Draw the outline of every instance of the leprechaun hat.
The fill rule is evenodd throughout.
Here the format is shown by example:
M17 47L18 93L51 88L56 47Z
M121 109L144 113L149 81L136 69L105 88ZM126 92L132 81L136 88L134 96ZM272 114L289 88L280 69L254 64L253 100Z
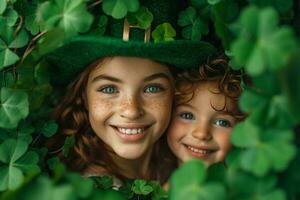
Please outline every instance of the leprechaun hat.
M92 32L84 35L76 36L67 41L64 45L47 56L47 59L51 66L51 71L55 73L54 80L55 84L64 85L72 80L86 67L94 61L102 57L113 56L124 56L148 58L180 69L187 69L197 67L208 60L216 51L212 45L206 42L183 39L180 33L180 28L177 23L179 12L186 8L186 1L182 0L140 0L140 7L138 11L134 13L128 13L126 17L119 19L109 16L107 18L107 25L104 34L96 34ZM139 23L139 19L146 16L154 18L148 25ZM177 36L173 38L167 36L172 34ZM103 7L106 2L111 0L103 0Z

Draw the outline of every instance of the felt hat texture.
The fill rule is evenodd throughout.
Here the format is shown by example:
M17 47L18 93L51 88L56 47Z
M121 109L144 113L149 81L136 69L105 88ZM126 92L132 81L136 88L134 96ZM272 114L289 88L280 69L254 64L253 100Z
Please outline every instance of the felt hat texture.
M180 28L177 23L179 12L186 8L186 3L182 0L140 0L140 4L148 9L153 15L153 20L151 24L151 32L159 25L165 23L170 23L176 32L175 40L154 42L151 38L150 41L144 41L145 33L145 29L137 28L131 28L128 41L123 41L124 27L124 19L115 19L112 17L108 17L108 22L104 35L89 33L73 37L68 40L63 46L46 56L46 59L50 65L50 71L54 74L52 80L56 85L65 85L75 78L90 64L94 61L103 57L122 56L138 57L150 59L160 62L179 69L188 69L197 67L208 60L208 58L214 55L216 51L212 45L206 42L183 39L180 33Z

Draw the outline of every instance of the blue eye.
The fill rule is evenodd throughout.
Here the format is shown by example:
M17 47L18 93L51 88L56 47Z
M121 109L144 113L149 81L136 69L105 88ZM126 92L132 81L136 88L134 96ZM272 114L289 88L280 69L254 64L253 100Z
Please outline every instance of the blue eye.
M192 113L186 112L185 113L181 113L179 116L183 119L189 120L193 120L194 119L194 115Z
M149 85L151 86L147 86L144 92L149 93L157 93L163 90L163 88L159 86L153 85Z
M108 94L118 93L118 91L116 87L112 86L104 86L106 87L102 87L99 91L103 93Z
M232 127L231 123L227 120L219 119L218 119L214 121L214 124L218 126L225 127Z

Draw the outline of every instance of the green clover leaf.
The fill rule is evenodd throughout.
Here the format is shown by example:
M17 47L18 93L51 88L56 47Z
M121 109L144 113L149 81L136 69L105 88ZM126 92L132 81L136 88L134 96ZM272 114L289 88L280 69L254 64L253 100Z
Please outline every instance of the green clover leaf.
M19 16L18 14L13 8L9 7L10 8L7 8L3 15L4 18L6 22L6 25L11 27L14 26L17 21Z
M127 14L129 12L134 12L138 11L140 5L138 0L103 0L102 8L104 12L105 13L117 19L119 19L124 18Z
M253 173L257 176L263 176L272 169L279 171L281 171L285 169L290 161L295 155L296 151L295 147L291 143L293 134L290 130L266 129L258 129L248 118L246 121L237 125L232 133L231 140L233 144L239 147L246 147L245 151L241 155L241 165L244 170L249 171Z
M234 41L231 47L232 52L235 56L236 63L240 65L245 65L246 71L251 75L255 76L263 73L267 68L273 71L277 71L286 65L290 55L296 49L296 41L292 30L288 27L284 27L278 28L278 17L276 11L270 8L268 8L261 10L255 7L248 7L242 14L239 20L239 25L241 28L238 39Z
M293 5L293 1L291 0L262 0L264 1L258 0L247 0L251 3L256 5L260 7L271 7L271 6L275 8L275 9L279 11L279 13L283 14L287 12L291 9Z
M42 24L44 24L44 29L48 30L52 28L59 27L65 31L66 35L71 36L78 33L82 33L88 31L93 20L93 16L86 10L85 5L85 0L55 0L53 1L49 1L45 2L38 7L38 12L42 16L39 16Z
M103 176L99 177L91 177L94 182L94 184L95 184L97 188L109 189L113 187L113 178L110 176Z
M0 123L0 127L7 128L15 128L20 120L26 118L29 112L29 108L28 97L26 93L20 90L16 90L8 88L3 88L1 89L0 104L0 119L1 117Z
M68 153L69 155L70 148L72 148L74 146L75 142L75 138L74 136L70 136L66 138L63 146L62 152L65 157L67 157Z
M175 36L176 36L176 32L175 30L170 23L164 23L159 25L158 25L152 33L152 37L154 40L154 42L167 41L173 41Z
M148 9L148 8L142 6L137 12L132 13L128 13L127 18L129 24L136 25L143 29L146 29L150 27L153 20L153 15Z
M7 0L3 0L1 1L0 2L0 15L3 14L6 9L7 4Z
M208 34L208 27L206 23L200 18L202 17L197 17L196 9L192 7L188 7L187 9L181 12L180 11L178 22L179 25L184 27L182 31L182 34L185 39L198 40L200 40L203 33L204 34Z
M211 200L224 199L225 197L225 190L223 186L218 183L214 182L210 182L206 183L205 181L206 177L206 173L204 163L199 160L192 160L185 163L178 169L172 174L171 181L170 189L169 196L170 194L170 199L175 200L181 200L187 197L192 200L205 199ZM187 176L187 174L193 174L193 176Z
M12 49L24 47L28 42L28 35L24 29L22 29L15 37L14 34L15 29L12 27L5 26L7 27L2 27L4 28L0 30L0 69L11 65L15 64L19 59L18 55L12 51Z
M44 136L49 138L49 137L53 136L57 131L58 129L58 125L59 124L55 123L55 121L51 120L53 121L50 121L46 122L42 128L41 132L42 132Z
M93 187L93 181L90 179L84 179L80 174L70 173L66 175L66 179L71 182L74 192L76 193L79 198L83 198L83 199L88 197L92 193Z
M28 144L21 140L8 139L3 142L0 146L0 161L5 165L0 167L0 176L1 180L0 187L0 191L7 190L5 189L13 190L19 187L22 183L24 179L24 173L33 171L38 172L40 168L36 165L38 161L38 155L33 152L28 152L25 154L26 150L27 152Z
M151 185L147 184L148 183L144 180L142 180L136 179L134 182L132 189L135 194L142 195L147 195L153 191L153 187Z

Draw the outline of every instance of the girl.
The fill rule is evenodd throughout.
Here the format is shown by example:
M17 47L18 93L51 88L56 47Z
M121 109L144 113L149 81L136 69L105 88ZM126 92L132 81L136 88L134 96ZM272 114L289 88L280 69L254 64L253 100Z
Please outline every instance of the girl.
M67 44L50 54L47 58L53 73L52 80L55 85L63 86L78 76L69 87L65 96L55 109L55 118L60 125L60 129L55 142L56 148L61 148L64 139L69 136L75 136L75 143L67 157L60 156L71 169L80 172L86 176L94 176L111 175L120 179L131 178L153 179L165 182L171 170L164 160L169 157L165 151L164 139L159 139L167 128L170 118L174 92L174 81L171 73L176 68L185 68L192 67L206 60L209 55L213 54L214 49L210 44L198 41L182 40L176 40L168 37L164 42L153 42L149 39L152 31L152 36L156 29L151 30L151 27L158 27L157 33L162 34L166 25L170 30L171 26L178 30L176 23L178 14L182 6L182 1L173 1L145 0L142 5L147 9L147 16L150 11L153 15L153 20L150 26L146 30L137 24L133 26L125 19L118 19L108 20L105 36L89 35L78 36L69 40Z
M170 148L177 158L178 166L193 158L202 159L207 166L224 161L227 154L231 147L230 140L230 135L235 125L245 117L238 108L238 99L242 91L241 84L241 73L229 69L226 59L216 59L208 65L201 65L198 72L187 72L179 76L178 84L179 92L176 101L175 111L167 134L168 142Z

